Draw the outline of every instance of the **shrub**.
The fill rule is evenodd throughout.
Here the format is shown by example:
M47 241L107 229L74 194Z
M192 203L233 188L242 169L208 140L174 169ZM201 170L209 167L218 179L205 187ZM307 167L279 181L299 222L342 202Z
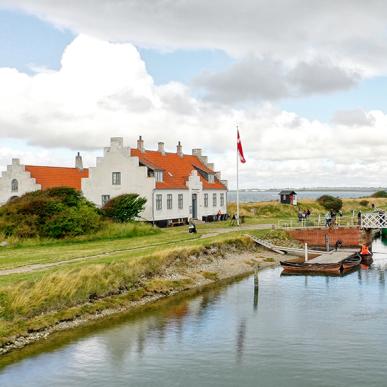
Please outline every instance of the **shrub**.
M387 191L381 190L382 191L378 191L371 195L371 197L376 198L387 198Z
M341 199L337 197L334 197L330 195L321 195L317 200L317 202L327 210L332 210L337 212L338 211L342 209L343 203Z
M139 217L139 214L144 210L146 202L145 198L141 197L137 194L122 194L124 195L117 196L108 201L102 209L104 216L112 219L113 221L122 223L131 221Z
M369 201L367 200L361 200L359 203L360 206L367 207L369 205Z
M40 191L31 192L13 200L0 208L0 232L8 237L13 236L20 238L33 238L38 237L61 238L95 232L101 228L101 217L96 207L90 202L85 199L82 194L74 189L64 187L62 188L56 188Z

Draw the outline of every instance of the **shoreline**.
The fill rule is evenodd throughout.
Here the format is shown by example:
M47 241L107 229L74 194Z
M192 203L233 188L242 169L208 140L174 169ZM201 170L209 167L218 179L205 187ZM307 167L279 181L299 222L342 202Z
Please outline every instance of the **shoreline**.
M126 290L106 297L102 297L97 300L91 300L86 304L77 307L105 301L119 301L119 306L114 308L102 308L92 313L85 313L70 319L59 321L42 329L32 331L27 334L12 338L0 347L0 357L31 345L40 343L57 333L69 331L109 319L126 315L134 315L143 311L148 308L156 307L159 301L171 299L178 295L184 297L205 291L213 287L222 286L252 274L256 269L260 270L278 265L281 256L252 245L240 249L227 245L212 247L207 254L201 253L190 266L184 267L175 264L168 267L162 275L152 277L148 279L140 286L135 289ZM136 293L138 297L133 297Z

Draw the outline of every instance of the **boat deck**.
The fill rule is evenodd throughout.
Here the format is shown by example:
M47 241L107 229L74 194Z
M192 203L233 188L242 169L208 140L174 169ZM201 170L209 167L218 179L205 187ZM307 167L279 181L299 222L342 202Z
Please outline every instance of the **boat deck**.
M348 258L348 252L342 251L336 251L334 252L326 253L308 261L308 263L329 264L333 264L342 262L344 259Z

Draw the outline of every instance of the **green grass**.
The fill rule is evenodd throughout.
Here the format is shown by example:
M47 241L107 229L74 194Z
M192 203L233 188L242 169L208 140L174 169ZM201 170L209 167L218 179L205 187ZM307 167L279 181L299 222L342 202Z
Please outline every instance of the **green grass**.
M156 250L142 254L131 254L123 253L113 257L109 255L95 262L80 263L68 265L45 272L33 273L12 276L12 282L7 276L7 281L0 283L0 342L4 342L13 334L26 334L27 331L38 330L64 319L70 319L96 308L90 304L98 303L99 308L104 308L104 298L109 297L120 297L124 293L132 294L137 291L161 293L167 293L174 289L181 289L188 285L187 281L168 281L156 279L166 268L172 266L178 269L184 269L190 265L194 265L196 260L192 258L215 248L221 249L228 245L241 249L245 249L254 245L248 238L241 237L239 233L233 233L203 240L196 239L182 245ZM116 302L111 300L107 305L111 305Z

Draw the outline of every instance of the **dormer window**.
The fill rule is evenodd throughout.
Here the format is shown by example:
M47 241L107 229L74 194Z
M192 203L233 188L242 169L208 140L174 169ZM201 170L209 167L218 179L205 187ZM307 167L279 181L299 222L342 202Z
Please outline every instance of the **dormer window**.
M215 181L215 176L211 174L209 174L208 177L208 182L210 183L214 183Z
M155 171L154 175L156 180L156 182L162 182L163 180L163 171Z

